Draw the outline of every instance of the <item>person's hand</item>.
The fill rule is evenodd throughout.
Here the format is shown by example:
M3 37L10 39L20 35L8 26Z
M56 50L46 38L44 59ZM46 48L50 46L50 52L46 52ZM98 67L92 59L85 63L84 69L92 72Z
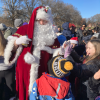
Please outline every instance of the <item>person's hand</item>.
M65 51L65 49L61 46L59 51L59 55L64 55Z
M65 41L62 46L62 48L66 49L64 48L66 48L69 43L70 45L70 41Z
M94 79L97 79L95 80L100 79L100 70L98 71L94 74Z
M23 44L21 45L25 44L23 45L28 44L30 43L28 42L32 40L30 39L26 36L22 36L20 37L16 40L16 44L19 45Z
M65 58L70 55L70 54L72 50L73 45L69 44L65 49L65 51L64 58Z

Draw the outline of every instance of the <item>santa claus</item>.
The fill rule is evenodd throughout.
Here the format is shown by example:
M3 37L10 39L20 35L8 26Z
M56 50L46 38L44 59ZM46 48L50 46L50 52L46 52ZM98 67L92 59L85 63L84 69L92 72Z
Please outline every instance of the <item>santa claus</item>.
M51 60L52 55L57 53L60 50L56 49L60 46L55 33L53 25L53 20L50 7L46 6L47 7L39 7L35 8L33 12L28 25L21 26L13 36L9 38L9 40L5 50L5 54L4 55L5 59L5 63L9 65L13 64L17 59L16 70L16 91L19 98L19 100L28 100L28 97L32 89L32 86L36 79L42 75L42 72L46 72L48 71L47 67L47 63L50 58Z

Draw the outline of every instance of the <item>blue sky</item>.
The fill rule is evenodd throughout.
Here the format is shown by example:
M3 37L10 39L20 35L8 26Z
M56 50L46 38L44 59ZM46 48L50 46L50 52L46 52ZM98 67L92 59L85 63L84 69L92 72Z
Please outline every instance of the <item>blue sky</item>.
M72 4L73 6L77 8L80 13L83 19L84 18L91 18L89 17L93 16L97 14L100 14L100 0L61 0L65 3Z
M63 2L67 4L68 2L68 4L72 4L73 6L77 8L77 9L80 13L83 19L84 18L91 18L89 17L93 16L97 14L100 14L100 0L62 0ZM0 3L0 7L2 7L1 1Z

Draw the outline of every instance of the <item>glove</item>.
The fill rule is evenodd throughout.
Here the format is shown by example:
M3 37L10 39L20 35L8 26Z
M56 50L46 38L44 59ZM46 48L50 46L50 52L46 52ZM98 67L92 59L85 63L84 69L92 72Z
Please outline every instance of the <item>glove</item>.
M70 55L70 54L72 50L73 45L69 44L65 49L65 51L64 58L65 58Z
M18 45L25 44L23 45L28 44L30 43L28 42L32 40L30 39L26 36L22 36L16 40L16 44Z
M25 62L29 64L31 64L35 62L35 58L31 53L27 52L27 53L24 57Z
M60 55L64 55L65 51L64 47L61 46L59 52Z
M66 48L67 45L71 43L70 42L69 40L67 41L65 41L62 46L62 48Z

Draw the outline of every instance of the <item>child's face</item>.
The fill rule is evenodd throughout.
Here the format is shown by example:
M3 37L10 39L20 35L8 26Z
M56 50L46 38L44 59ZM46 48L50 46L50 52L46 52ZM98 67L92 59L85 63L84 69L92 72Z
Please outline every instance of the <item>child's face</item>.
M88 42L88 44L86 46L86 52L88 56L93 56L95 53L95 49L94 45L90 42Z
M73 47L77 46L77 44L71 43L72 46L73 44L72 48L75 48Z

